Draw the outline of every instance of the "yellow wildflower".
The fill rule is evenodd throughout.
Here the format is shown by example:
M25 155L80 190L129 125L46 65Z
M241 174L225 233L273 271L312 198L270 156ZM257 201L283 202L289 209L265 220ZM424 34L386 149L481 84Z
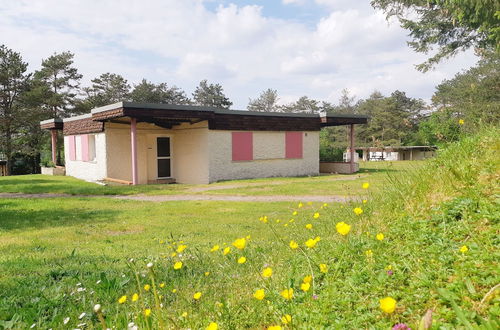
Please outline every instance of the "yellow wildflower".
M265 278L267 278L271 277L273 273L272 268L268 267L266 268L264 268L262 272L262 276Z
M180 315L184 318L186 318L188 315L188 313L186 312L184 312Z
M310 288L310 283L302 283L300 287L302 291L307 292Z
M187 247L186 245L179 245L177 249L177 251L178 253L182 253Z
M353 212L357 215L361 215L363 212L363 210L359 207L357 207L353 209Z
M299 247L297 242L293 240L291 241L290 241L289 245L291 249L295 250L296 249Z
M218 328L218 324L214 322L211 322L206 328L206 330L217 330Z
M127 297L128 296L124 295L122 296L118 299L118 303L121 304L125 303L127 299Z
M287 314L285 314L281 319L282 323L286 325L287 324L291 323L292 319L291 315Z
M396 307L396 300L390 297L385 297L387 298L380 299L380 309L386 313L390 314L394 312Z
M230 247L226 247L223 251L223 255L226 255L230 253L231 248Z
M288 223L286 223L285 222L284 227L287 227L288 225Z
M313 239L318 242L322 239L318 236L317 236Z
M183 264L181 261L177 261L176 263L175 261L173 268L176 270L178 270L182 268Z
M314 239L308 239L305 243L306 246L311 249L315 247L318 241Z
M149 291L151 287L149 286L151 285L148 284L144 285L144 289L145 291Z
M370 249L366 251L365 252L366 256L369 258L373 256L373 253L371 249Z
M266 329L269 330L282 330L282 327L278 325L274 326L270 326Z
M464 125L465 121L463 119L459 119L458 123L460 124L458 125Z
M219 250L220 248L220 246L219 245L215 245L211 248L210 252L214 252Z
M133 301L131 302L134 302L138 300L139 299L139 295L136 293L135 292L132 296L131 300Z
M388 270L392 270L392 266L390 265L389 265L385 267L385 270L390 271Z
M242 256L243 257L241 257L236 261L240 264L244 264L246 261L246 257Z
M319 265L320 271L320 272L325 273L327 273L329 269L327 264L321 264Z
M303 203L301 202L298 204L298 208L302 208L303 207Z
M322 205L324 208L328 207L328 205L329 204L325 203Z
M246 244L246 238L240 238L238 239L237 239L231 244L235 247L240 250L243 250L245 248Z
M293 223L295 220L294 219L290 219L289 222L289 223Z
M291 300L293 298L293 294L294 292L293 288L288 288L290 289L286 289L281 292L280 295L284 298L288 300Z
M201 292L197 292L193 295L193 299L198 300L201 298L202 294Z
M151 314L151 309L145 309L144 312L143 312L146 317L149 317Z
M162 288L166 287L165 286L165 283L163 282L161 283L160 283L159 287Z
M162 240L159 241L160 244L164 244L166 242Z
M361 203L366 204L367 202L367 200L365 199L361 201L363 202Z
M379 233L376 235L376 239L380 241L382 241L384 239L384 235L383 233Z
M469 250L467 246L466 245L462 245L464 246L460 247L459 251L464 254Z
M205 276L209 276L210 274L210 272L205 272L204 274Z
M260 221L263 223L267 223L268 221L268 220L267 216L262 216L264 217L260 217L259 220Z
M311 275L307 275L309 276L306 276L303 278L303 282L306 283L311 283L312 281L312 277Z
M313 228L313 225L309 223L310 224L306 224L305 228L310 230L311 229Z
M362 184L362 188L364 189L368 189L370 185L368 182L366 182Z
M278 219L277 218L276 223L280 223L280 221L282 220Z
M318 219L320 216L321 215L317 212L315 212L313 216L314 219Z
M171 257L176 257L177 255L177 253L176 252L172 252L171 255Z
M252 239L251 238L251 235L247 235L245 238L248 240Z
M174 288L173 290L172 288L172 293L176 293L177 291L178 290Z
M295 211L291 214L294 216L295 216L299 213L296 211Z
M259 300L263 300L265 297L265 293L264 289L259 289L255 291L253 295L255 299Z
M336 224L336 229L338 233L344 236L348 234L350 232L351 226L349 225L344 222L340 222Z

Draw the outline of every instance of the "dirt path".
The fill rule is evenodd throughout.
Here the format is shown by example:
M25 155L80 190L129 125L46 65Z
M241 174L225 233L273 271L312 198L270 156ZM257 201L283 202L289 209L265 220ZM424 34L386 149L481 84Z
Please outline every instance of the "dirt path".
M248 202L262 202L297 201L330 202L346 202L352 200L359 200L361 197L353 197L334 195L324 196L306 195L288 196L282 195L260 196L217 195L81 195L59 194L34 194L12 193L0 193L0 198L24 198L28 199L35 198L105 198L125 200L145 201L156 202L181 201L225 201Z

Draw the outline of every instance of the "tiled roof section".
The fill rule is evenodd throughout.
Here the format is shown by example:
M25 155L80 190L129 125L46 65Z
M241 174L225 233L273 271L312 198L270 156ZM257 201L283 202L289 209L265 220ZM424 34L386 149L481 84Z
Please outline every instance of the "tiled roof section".
M48 119L50 120L45 120L41 122L40 123L40 127L43 129L51 129L62 130L63 128L63 121L60 119Z
M123 117L124 115L124 109L122 108L116 108L118 109L114 109L93 113L92 114L92 119L96 121L103 121L115 118Z
M63 135L74 135L83 134L96 133L103 132L104 128L104 123L102 122L93 120L93 118L86 118L82 119L64 122Z

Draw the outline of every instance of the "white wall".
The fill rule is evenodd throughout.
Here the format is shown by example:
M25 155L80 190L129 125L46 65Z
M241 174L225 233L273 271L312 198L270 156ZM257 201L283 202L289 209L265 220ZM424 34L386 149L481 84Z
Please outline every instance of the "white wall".
M254 132L253 143L254 153L254 160L250 161L232 161L232 131L208 130L209 152L209 182L214 182L223 180L268 177L318 175L319 173L319 132L315 131L307 132L303 132L303 159L285 159L285 132Z
M106 143L106 136L103 132L94 134L96 147L96 157L94 161L85 162L81 160L81 150L78 150L78 146L81 146L81 143L77 142L76 154L80 160L71 161L69 155L69 136L64 136L65 161L66 175L72 176L87 181L96 181L104 179L107 175ZM76 141L79 141L80 138L77 134Z

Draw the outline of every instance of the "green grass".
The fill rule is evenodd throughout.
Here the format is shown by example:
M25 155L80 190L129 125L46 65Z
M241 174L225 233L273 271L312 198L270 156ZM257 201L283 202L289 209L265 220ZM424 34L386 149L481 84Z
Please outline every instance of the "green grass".
M500 143L499 130L491 130L452 145L436 159L412 169L371 173L381 176L359 181L353 189L359 191L361 182L370 181L368 204L330 205L325 208L319 203L302 206L286 203L182 202L155 203L111 200L106 198L39 199L33 200L2 199L0 205L0 328L27 328L34 324L41 328L73 329L83 322L87 328L99 328L101 323L92 309L97 302L102 305L106 324L123 330L132 321L142 328L204 328L211 322L216 322L220 329L261 328L281 324L281 317L286 314L293 316L290 328L389 328L402 321L415 330L426 310L433 309L432 329L469 328L476 324L491 329L499 327L500 305L497 291L487 294L498 283L499 237L499 164L497 158ZM208 252L213 245L230 246L236 238L252 236L243 252L233 248L229 255ZM379 309L379 299L391 296L397 301L396 312L387 315ZM335 224L341 220L352 226L347 237L336 233ZM313 275L314 283L307 293L299 289L305 275ZM264 279L258 274L267 265L275 271L271 279ZM286 288L294 288L294 298L288 302L279 293ZM322 237L314 249L305 248L304 242L317 236ZM260 302L252 296L255 290L264 288L266 299ZM179 243L188 247L181 255L170 256ZM302 248L294 251L287 246L293 238ZM172 266L178 260L183 261L183 268L175 271ZM356 217L353 207L363 207L364 213ZM319 272L319 264L328 264L329 272ZM154 283L156 288L146 292L141 286ZM236 259L244 255L247 259L246 264L237 264ZM138 302L130 302L133 293L141 294ZM377 232L386 235L382 242L374 238ZM124 294L128 301L121 305L116 301ZM152 316L144 317L143 310L152 308ZM200 301L193 300L193 293L202 292ZM264 224L257 219L264 215L270 220ZM145 266L149 261L155 263L151 271ZM469 248L465 254L458 250L464 245ZM314 226L310 231L304 227L309 222ZM321 213L317 220L312 216L315 212Z

